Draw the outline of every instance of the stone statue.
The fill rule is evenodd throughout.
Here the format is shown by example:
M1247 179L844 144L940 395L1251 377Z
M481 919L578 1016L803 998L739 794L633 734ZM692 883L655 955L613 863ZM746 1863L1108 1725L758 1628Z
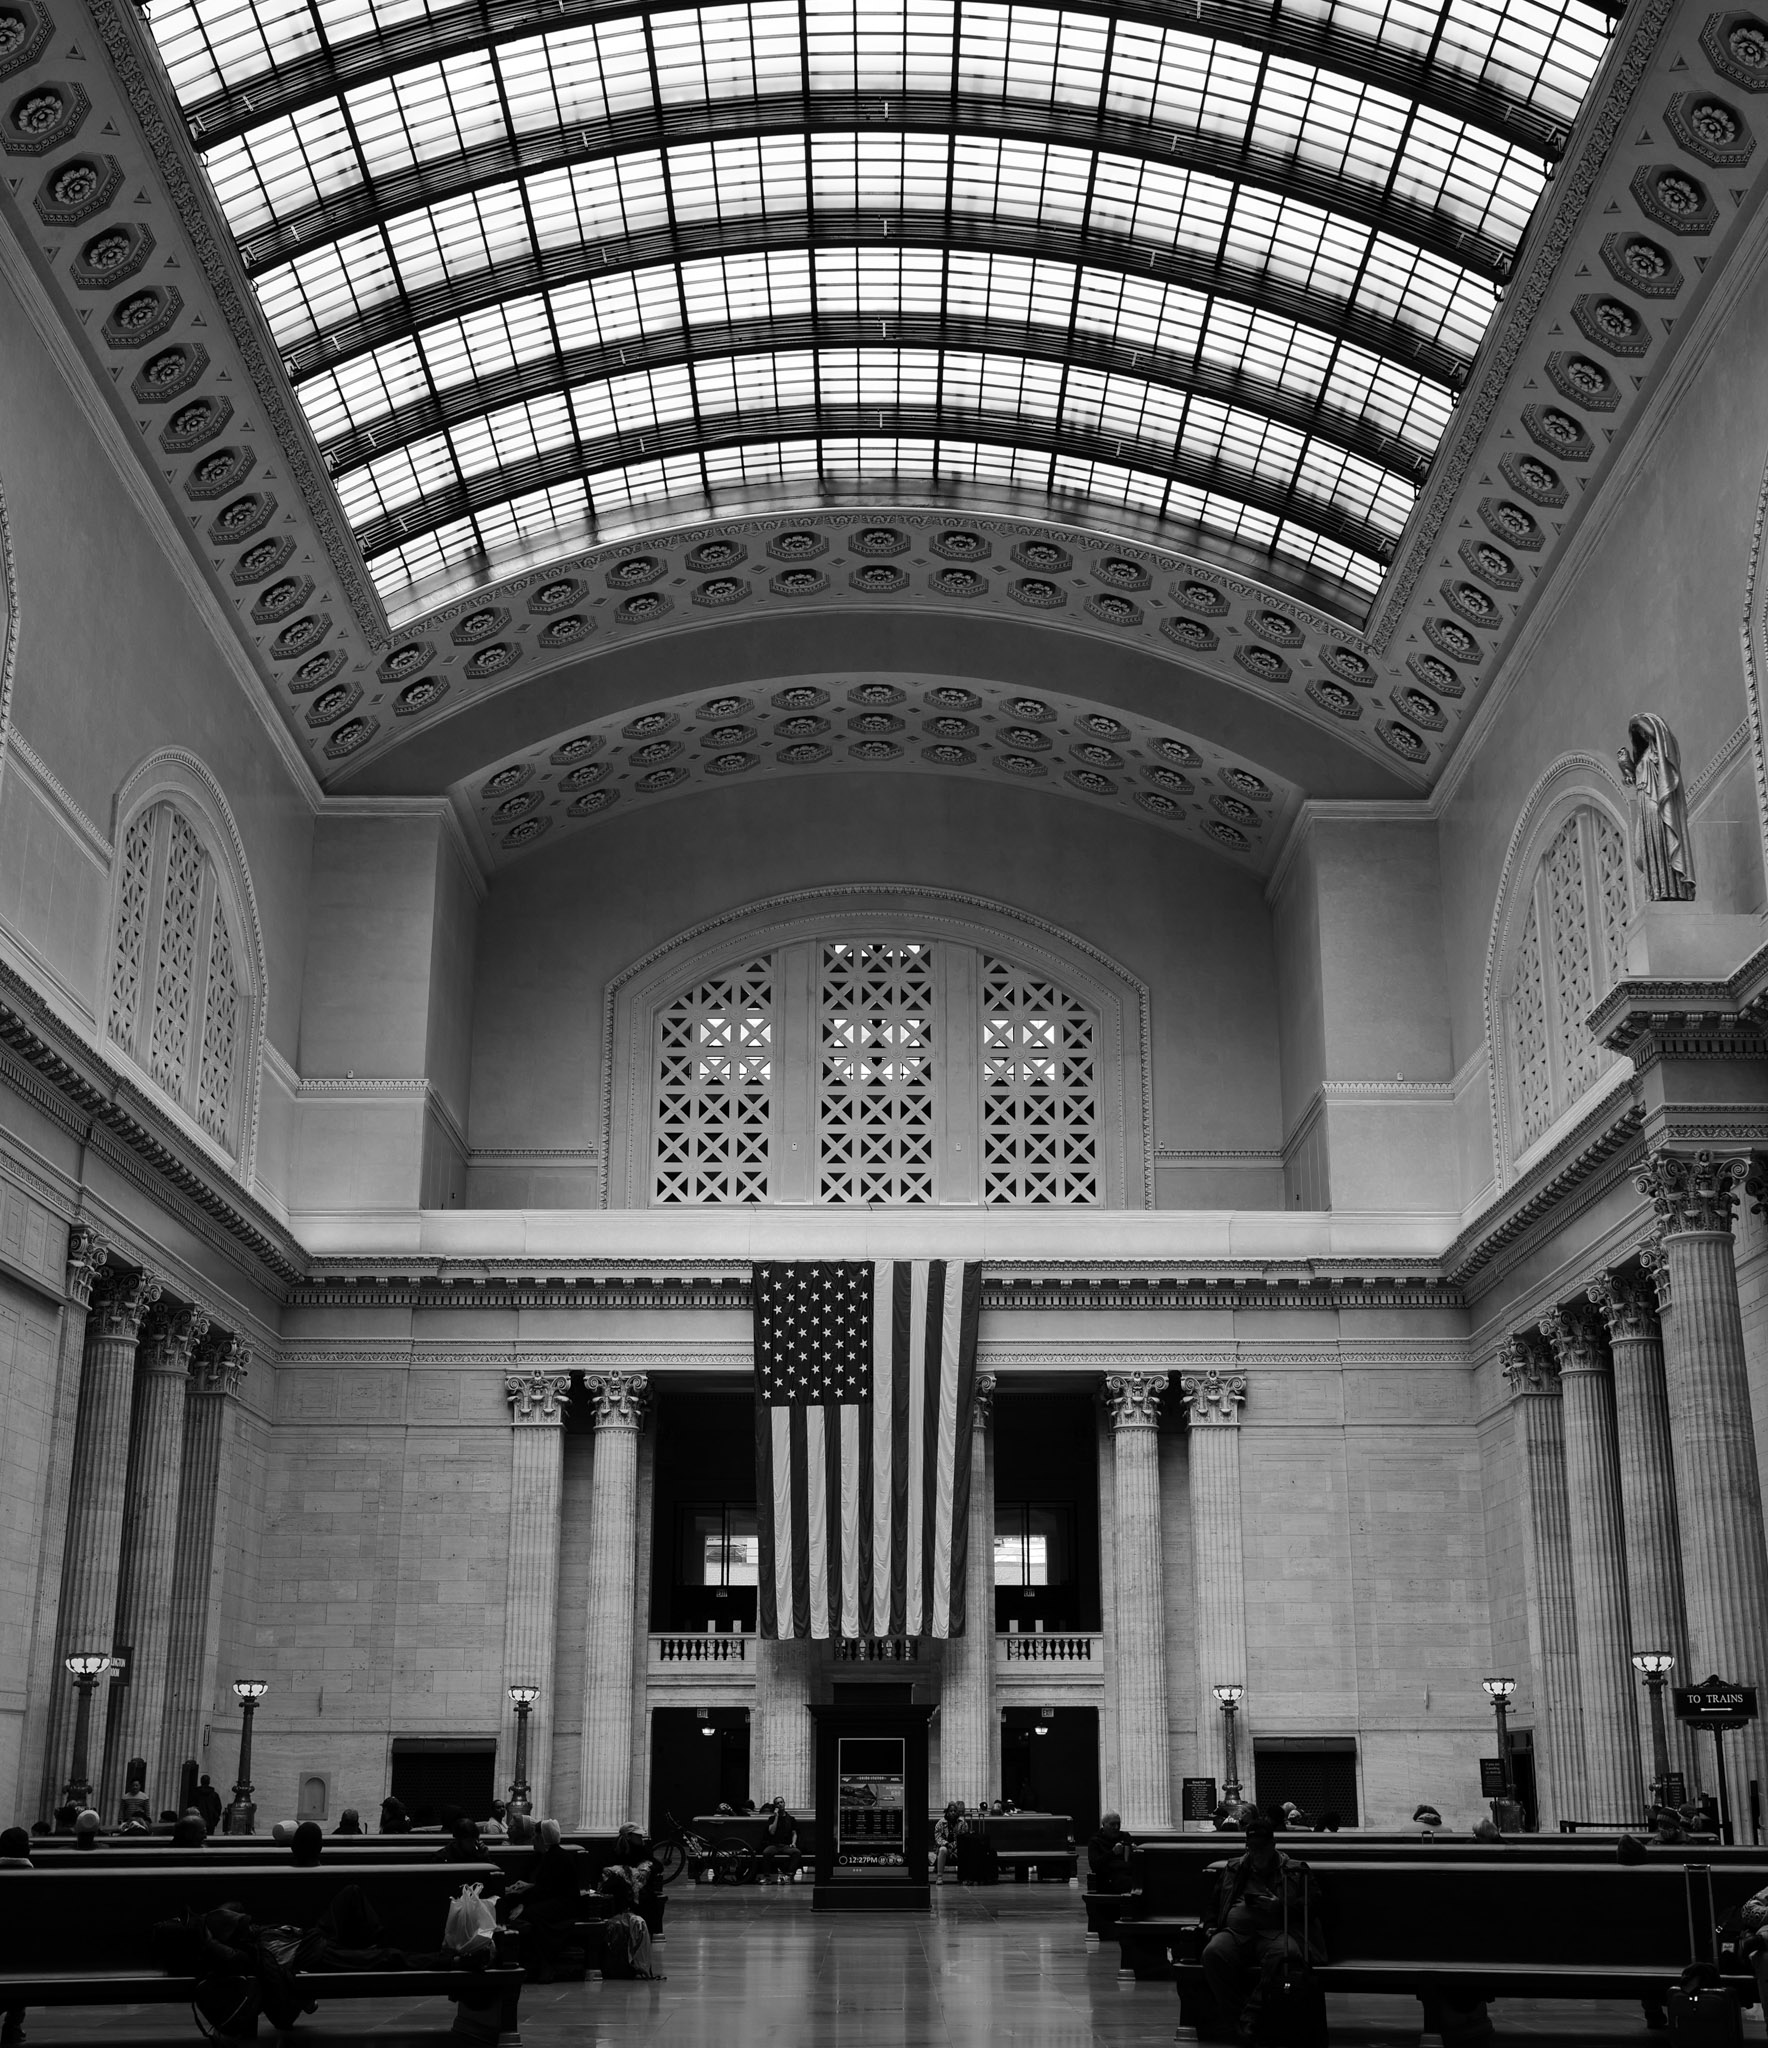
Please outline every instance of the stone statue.
M1618 752L1619 770L1632 798L1634 862L1645 876L1647 900L1655 902L1692 900L1696 894L1693 859L1678 742L1664 720L1656 714L1642 714L1628 721L1628 745Z

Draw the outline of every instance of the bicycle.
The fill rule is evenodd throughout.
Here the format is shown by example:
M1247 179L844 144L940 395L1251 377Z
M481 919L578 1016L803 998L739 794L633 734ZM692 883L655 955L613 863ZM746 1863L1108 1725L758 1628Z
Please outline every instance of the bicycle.
M651 1853L662 1884L670 1884L687 1871L698 1881L709 1868L715 1882L739 1884L752 1881L758 1868L755 1851L742 1841L715 1843L685 1828L666 1810L666 1831L653 1842Z

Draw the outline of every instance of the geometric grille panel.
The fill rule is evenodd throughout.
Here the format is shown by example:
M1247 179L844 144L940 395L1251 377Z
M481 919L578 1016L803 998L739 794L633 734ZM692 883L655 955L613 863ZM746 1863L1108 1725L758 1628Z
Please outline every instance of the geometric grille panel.
M1046 977L1032 975L1012 962L984 954L982 962L982 1088L983 1200L992 1205L1097 1204L1101 1198L1097 1033L1091 1010Z
M1590 922L1580 844L1579 821L1575 814L1561 831L1546 855L1546 877L1551 914L1555 980L1559 1023L1558 1060L1567 1100L1576 1098L1597 1077L1599 1048L1584 1024L1594 1004L1594 971L1590 941Z
M1523 1148L1532 1143L1553 1121L1551 1073L1546 1020L1546 1002L1537 908L1531 901L1519 950L1516 993L1513 1005L1517 1050Z
M819 1062L817 1101L817 1200L828 1203L923 1204L934 1200L935 1114L934 951L922 942L831 940L820 945Z
M660 1204L752 1204L767 1201L770 1191L770 1139L773 1119L776 1036L773 960L765 954L699 983L664 1010L658 1022L658 1091L655 1108L653 1201Z

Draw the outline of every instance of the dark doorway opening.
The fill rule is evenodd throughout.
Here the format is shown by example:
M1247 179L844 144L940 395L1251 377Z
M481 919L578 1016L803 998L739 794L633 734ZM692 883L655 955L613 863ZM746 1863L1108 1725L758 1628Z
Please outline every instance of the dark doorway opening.
M651 1715L650 1826L653 1835L665 1829L669 1814L685 1827L696 1815L714 1814L722 1803L740 1811L749 1797L749 1711L734 1707L705 1708L656 1708Z
M391 1793L405 1805L414 1827L437 1826L443 1806L452 1804L474 1819L487 1820L495 1793L495 1739L459 1739L395 1738L392 1748Z
M1041 1708L1009 1707L1002 1714L1002 1792L1005 1800L1024 1809L1070 1815L1076 1840L1083 1842L1096 1831L1099 1811L1098 1716L1096 1708Z
M1511 1751L1512 1773L1517 1798L1523 1809L1525 1830L1537 1831L1539 1826L1531 1731L1512 1729L1511 1734Z
M1273 1814L1286 1802L1293 1802L1315 1818L1335 1811L1345 1827L1358 1825L1357 1762L1354 1738L1283 1738L1255 1740L1255 1803Z

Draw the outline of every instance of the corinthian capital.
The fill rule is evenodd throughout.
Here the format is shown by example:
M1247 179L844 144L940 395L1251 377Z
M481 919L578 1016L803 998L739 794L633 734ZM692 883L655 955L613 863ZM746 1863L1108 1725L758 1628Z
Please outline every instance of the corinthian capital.
M1602 1326L1594 1309L1582 1303L1556 1305L1543 1319L1539 1329L1548 1341L1561 1374L1598 1373L1606 1370Z
M220 1397L236 1396L244 1382L250 1362L250 1348L238 1334L213 1327L199 1348L192 1366L193 1390L205 1395Z
M1640 1247L1639 1258L1642 1269L1656 1296L1659 1318L1670 1311L1672 1304L1671 1278L1668 1260L1660 1241L1653 1238Z
M1246 1398L1247 1382L1244 1374L1211 1370L1204 1373L1181 1375L1180 1389L1190 1427L1234 1425L1238 1422L1238 1410Z
M1737 1189L1748 1177L1751 1163L1743 1157L1722 1158L1704 1149L1692 1156L1660 1151L1652 1155L1632 1173L1635 1183L1652 1203L1661 1236L1732 1231Z
M1104 1397L1114 1430L1137 1428L1158 1428L1160 1398L1170 1383L1164 1373L1135 1373L1108 1376L1104 1383Z
M512 1425L562 1425L570 1391L570 1375L565 1372L531 1370L506 1375L506 1396L510 1403Z
M94 1283L103 1267L108 1253L107 1245L89 1225L77 1224L70 1228L66 1260L66 1290L70 1303L83 1309L90 1305Z
M188 1373L193 1352L209 1331L210 1318L192 1305L161 1300L144 1319L138 1350L138 1362L143 1370L181 1375Z
M973 1391L972 1428L978 1432L986 1430L992 1419L992 1409L997 1387L997 1379L993 1374L977 1373L974 1378Z
M645 1374L611 1371L584 1375L584 1388L591 1401L592 1418L595 1429L626 1429L635 1431L641 1427L650 1382Z
M1659 1333L1658 1310L1654 1293L1649 1286L1621 1278L1614 1270L1597 1275L1590 1287L1590 1295L1604 1318L1611 1342L1658 1337Z
M1501 1370L1514 1396L1537 1395L1559 1396L1560 1390L1558 1368L1552 1357L1546 1340L1538 1330L1526 1329L1514 1332L1506 1341L1501 1352Z
M139 1337L143 1319L161 1296L160 1284L148 1272L106 1267L94 1290L92 1309L98 1319L101 1336L132 1341Z

